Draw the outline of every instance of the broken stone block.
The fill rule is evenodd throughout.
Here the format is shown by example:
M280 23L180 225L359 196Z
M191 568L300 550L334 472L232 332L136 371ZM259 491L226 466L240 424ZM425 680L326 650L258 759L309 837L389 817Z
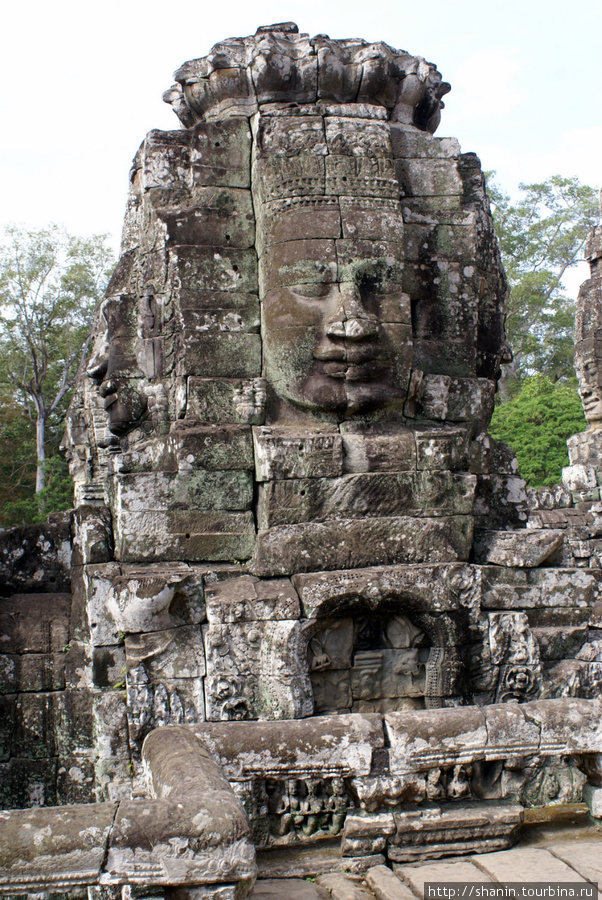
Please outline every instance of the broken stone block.
M334 518L371 518L373 510L379 510L379 516L397 516L410 513L417 516L435 517L453 513L458 515L471 514L476 476L452 474L448 472L422 473L379 474L373 473L351 475L330 479L323 478L299 479L271 482L260 486L258 502L258 522L260 530L305 522L319 522Z
M575 753L598 753L602 743L602 726L598 717L599 701L580 700L566 697L555 701L543 700L530 703L528 707L528 715L541 729L540 752L549 755L561 755Z
M414 435L409 431L394 435L359 434L348 432L342 435L344 458L343 464L345 473L360 473L376 471L387 472L413 471L416 467L416 451Z
M484 752L485 759L490 760L535 755L539 752L541 736L541 730L537 723L531 717L523 712L523 705L512 703L504 703L483 707L487 736L487 741Z
M70 591L70 568L72 552L70 534L70 514L56 514L54 521L39 525L20 526L2 530L0 534L0 587L2 595L6 597L16 594L25 594L46 591L53 592Z
M326 888L330 893L333 900L371 900L369 894L350 878L344 875L338 874L328 874L319 876L317 880L318 884Z
M194 729L221 765L228 779L237 781L256 777L281 779L298 775L321 778L327 773L343 777L352 776L366 776L370 773L373 751L385 745L380 715L352 715L317 716L305 721L207 723Z
M488 802L481 803L434 805L413 811L393 813L397 831L388 841L388 857L395 862L409 862L446 856L505 849L513 845L518 839L523 818L523 806Z
M134 565L119 566L112 563L105 566L87 567L85 577L87 582L88 604L92 642L96 646L119 644L128 633L161 631L177 625L202 622L206 616L202 586L196 579L192 570L185 563L161 564L142 569Z
M299 599L289 579L279 579L263 580L247 574L237 578L232 578L219 582L207 584L205 590L208 620L211 625L262 620L285 620L296 619L300 617Z
M385 807L394 807L404 802L419 803L426 798L426 785L425 774L413 774L400 776L383 774L383 775L354 778L351 782L351 787L358 800L360 807L368 812L373 813Z
M591 815L595 818L602 818L602 788L594 786L590 784L585 784L583 791L583 800L588 805Z
M512 567L536 567L541 565L561 547L565 536L562 531L528 529L523 531L511 532L486 532L478 537L475 550L477 562L487 563Z
M392 814L384 813L367 817L348 815L345 821L341 851L343 856L354 856L371 855L385 850L387 837L395 833L396 829L395 822Z
M292 427L254 427L253 433L256 461L256 479L261 482L270 480L335 477L342 474L343 456L341 436L337 433L301 431Z
M392 774L402 774L471 762L474 758L483 754L487 743L487 731L484 711L476 707L444 709L414 712L392 712L385 715L385 726L390 742L390 768Z
M367 870L365 882L379 900L411 900L414 896L410 889L399 880L387 866L383 865L378 865Z
M591 466L580 464L562 468L562 478L564 486L571 492L584 492L595 491L598 485L596 470Z
M99 878L116 809L114 802L93 805L65 806L60 808L23 810L0 813L2 821L3 839L0 852L1 880L6 887L15 891L43 891L49 884L67 888L71 885L94 884Z
M388 565L398 563L441 562L467 559L472 538L472 518L468 516L456 516L427 519L394 516L389 518L357 519L330 519L323 523L311 523L276 527L258 533L256 554L253 565L254 573L260 576L290 575L294 572L308 572L323 569L341 569L349 566L360 567L371 564ZM346 532L346 541L342 543L339 536Z

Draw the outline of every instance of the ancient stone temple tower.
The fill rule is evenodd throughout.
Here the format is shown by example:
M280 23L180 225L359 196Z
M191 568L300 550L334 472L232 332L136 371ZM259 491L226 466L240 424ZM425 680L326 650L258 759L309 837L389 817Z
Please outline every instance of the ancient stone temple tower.
M179 130L150 132L134 159L121 257L98 317L89 368L73 402L65 441L76 486L69 612L64 612L68 681L56 692L64 723L53 754L64 774L54 802L148 804L147 767L155 804L202 784L207 765L224 796L234 790L240 824L209 849L175 817L147 848L127 825L98 877L105 884L197 885L229 882L241 897L253 878L251 838L267 866L299 865L311 846L354 872L370 865L509 846L519 832L523 805L577 799L600 784L600 581L597 495L585 500L578 485L528 497L512 451L487 436L501 362L508 359L504 322L506 288L479 161L450 138L434 138L448 86L432 64L381 43L313 37L285 23L216 45L208 56L183 64L165 97L183 124ZM178 784L178 759L194 759L198 778ZM173 860L193 860L184 875Z

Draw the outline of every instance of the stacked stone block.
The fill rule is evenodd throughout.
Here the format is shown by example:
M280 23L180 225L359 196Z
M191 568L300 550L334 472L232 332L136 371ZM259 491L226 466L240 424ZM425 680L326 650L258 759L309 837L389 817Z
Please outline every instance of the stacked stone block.
M19 672L6 701L11 711L30 690L18 728L58 733L45 711L68 724L59 749L44 737L44 763L59 786L62 765L73 783L82 759L81 793L49 792L52 803L73 796L125 805L146 797L142 742L194 731L206 744L243 804L270 871L277 874L279 854L318 845L358 873L368 866L506 846L519 834L523 804L580 801L585 780L600 784L599 694L602 675L599 460L596 427L572 440L564 487L527 493L513 452L487 435L500 365L509 358L504 331L506 288L479 161L450 138L433 138L446 86L432 64L381 44L307 37L287 23L217 45L209 56L183 65L167 98L185 126L180 132L150 132L134 160L120 261L98 316L89 367L71 406L66 443L76 484L70 612L63 661L53 632L40 670L35 639L10 645L6 670ZM580 354L595 354L598 319L581 313ZM597 298L597 245L593 239L593 279L582 297ZM158 871L146 847L141 872ZM15 725L9 741L24 747Z

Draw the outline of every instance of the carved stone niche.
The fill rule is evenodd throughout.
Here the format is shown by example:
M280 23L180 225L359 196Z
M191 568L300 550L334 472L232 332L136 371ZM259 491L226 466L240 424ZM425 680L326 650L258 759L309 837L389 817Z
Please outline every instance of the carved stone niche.
M458 624L451 615L436 616L413 614L414 621L397 608L375 612L355 609L352 614L310 621L306 632L308 639L308 667L313 690L315 714L358 712L388 712L396 710L429 708L454 704L462 700L464 668L457 642Z
M290 778L283 781L267 780L263 785L264 802L262 816L251 819L254 830L263 829L264 833L260 835L264 844L288 844L309 839L316 840L338 836L342 831L350 801L344 779L340 777L328 778Z

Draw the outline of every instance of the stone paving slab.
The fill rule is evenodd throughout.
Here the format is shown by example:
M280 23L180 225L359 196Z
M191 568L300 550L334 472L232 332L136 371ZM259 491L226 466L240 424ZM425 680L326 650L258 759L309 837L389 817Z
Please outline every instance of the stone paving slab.
M252 894L250 900L331 900L331 895L326 888L314 883L300 879L268 879L257 882Z
M598 882L599 888L602 888L602 841L589 841L587 842L564 842L550 845L546 848L556 857L569 865L588 881Z
M330 893L332 900L373 900L374 895L348 877L337 874L329 874L318 877L317 881L320 885L326 888Z
M585 882L586 880L562 860L553 855L549 849L542 849L526 847L518 847L510 850L480 855L473 858L475 865L492 878L501 882L543 881L547 882L580 881Z
M366 874L365 879L368 886L378 900L415 900L414 895L408 886L402 883L400 879L386 866L381 865L369 869Z
M424 883L429 882L440 882L459 883L463 882L478 883L491 883L491 879L471 861L462 861L458 862L442 862L428 863L423 865L396 867L396 875L401 878L421 900L424 898Z
M503 882L596 882L602 887L602 833L599 839L579 839L577 830L575 839L568 839L565 831L560 840L546 837L544 846L519 846L508 850L465 857L393 866L393 872L388 866L372 864L363 875L360 869L353 877L336 870L346 861L338 860L328 874L319 875L315 883L296 878L283 877L257 881L251 900L316 900L327 897L333 900L424 900L424 883L431 882L489 884ZM597 895L602 900L602 890Z

